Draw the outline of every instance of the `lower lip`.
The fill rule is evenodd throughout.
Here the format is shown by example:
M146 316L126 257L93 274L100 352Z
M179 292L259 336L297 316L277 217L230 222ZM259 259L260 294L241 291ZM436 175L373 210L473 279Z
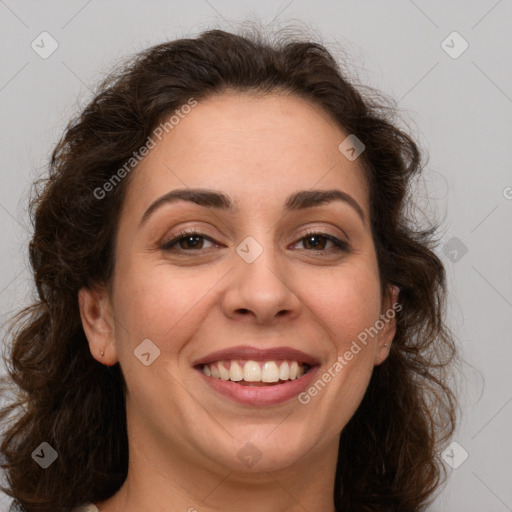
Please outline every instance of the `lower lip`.
M201 369L197 370L208 385L214 390L220 394L244 405L259 406L278 405L295 398L309 386L314 376L317 372L319 366L313 366L308 372L298 379L279 384L264 386L251 386L241 385L235 382L209 377L204 374Z

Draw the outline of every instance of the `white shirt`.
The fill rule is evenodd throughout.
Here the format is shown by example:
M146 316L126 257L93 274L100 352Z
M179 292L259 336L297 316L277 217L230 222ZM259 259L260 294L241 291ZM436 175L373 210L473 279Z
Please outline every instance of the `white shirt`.
M98 508L93 504L87 504L83 506L77 508L72 512L100 512Z

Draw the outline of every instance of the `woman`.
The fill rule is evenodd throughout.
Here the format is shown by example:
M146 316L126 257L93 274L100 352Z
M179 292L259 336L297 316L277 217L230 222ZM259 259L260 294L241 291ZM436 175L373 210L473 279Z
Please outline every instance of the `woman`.
M213 29L196 38L167 42L144 51L105 81L94 99L70 125L51 157L51 172L32 203L35 231L29 249L39 299L20 315L14 327L8 368L18 396L4 411L3 466L10 481L4 490L27 511L98 510L102 512L163 511L419 511L430 501L444 477L439 453L455 428L454 395L443 379L456 348L444 321L445 270L432 250L432 230L418 231L409 217L408 184L421 170L418 146L390 120L393 113L374 92L365 96L343 74L329 52L320 44L290 40L272 42Z

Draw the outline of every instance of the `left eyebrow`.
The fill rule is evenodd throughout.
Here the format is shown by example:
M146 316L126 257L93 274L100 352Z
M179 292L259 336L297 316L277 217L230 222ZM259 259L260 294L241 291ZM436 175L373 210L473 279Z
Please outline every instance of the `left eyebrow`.
M176 189L162 196L154 201L144 213L139 224L141 225L158 209L164 205L180 201L188 201L204 207L224 210L233 213L238 212L238 208L230 197L222 192L208 189L195 189L188 188L184 189ZM365 224L366 218L362 209L355 199L347 193L337 189L330 190L305 190L293 193L286 200L284 207L286 213L314 207L336 201L341 201L350 206L356 211Z

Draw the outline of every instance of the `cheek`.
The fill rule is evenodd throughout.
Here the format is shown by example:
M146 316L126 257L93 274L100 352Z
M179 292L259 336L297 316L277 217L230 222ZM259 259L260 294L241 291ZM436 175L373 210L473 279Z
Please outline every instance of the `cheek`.
M367 388L375 363L375 342L377 338L367 338L366 342L361 342L359 336L364 334L367 329L375 324L381 312L381 292L377 266L369 259L361 264L339 269L330 276L317 283L322 286L311 287L314 294L315 313L322 319L333 347L329 362L323 372L318 378L327 382L325 395L321 384L316 387L323 390L318 392L324 401L323 403L333 423L333 432L345 425L355 412L361 401ZM325 291L320 293L321 288Z
M186 340L197 327L206 313L205 309L211 305L215 283L221 278L221 274L209 272L186 271L172 272L166 262L150 265L134 261L123 264L119 262L115 284L114 310L120 329L116 330L116 341L121 354L129 350L133 352L134 348L145 339L151 339L158 347L164 356L178 351L182 344L180 340Z
M334 341L338 351L344 351L359 334L374 323L379 317L381 305L380 288L378 273L373 265L355 266L342 268L328 275L318 277L307 286L310 298L309 303L314 312L323 322L327 329L327 333Z

